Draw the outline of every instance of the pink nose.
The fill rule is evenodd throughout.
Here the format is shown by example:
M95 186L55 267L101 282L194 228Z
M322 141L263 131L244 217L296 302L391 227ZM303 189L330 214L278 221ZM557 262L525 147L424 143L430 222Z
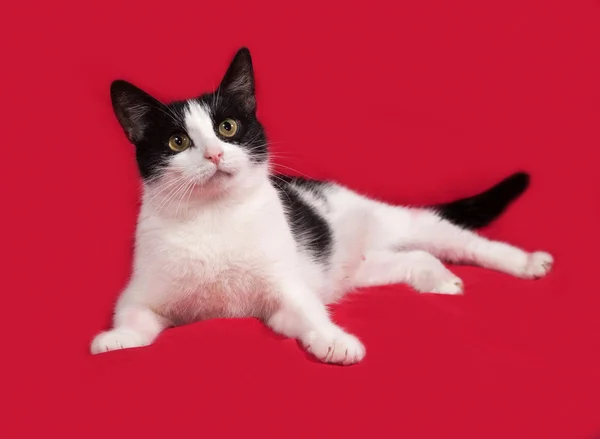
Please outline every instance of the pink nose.
M219 163L223 155L223 152L221 151L210 150L206 150L204 156L207 159L211 161L216 165Z

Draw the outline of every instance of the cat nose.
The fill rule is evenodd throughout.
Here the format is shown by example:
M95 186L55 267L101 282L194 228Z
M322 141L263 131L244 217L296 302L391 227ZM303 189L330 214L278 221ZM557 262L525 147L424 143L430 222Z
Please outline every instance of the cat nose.
M223 155L223 150L219 148L210 148L210 147L205 150L204 157L207 159L211 161L216 165L219 163Z

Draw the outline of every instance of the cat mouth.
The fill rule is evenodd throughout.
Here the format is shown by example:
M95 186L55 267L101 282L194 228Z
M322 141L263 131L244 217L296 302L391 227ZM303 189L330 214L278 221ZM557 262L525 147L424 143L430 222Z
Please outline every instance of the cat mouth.
M225 176L230 177L234 175L230 172L225 170L219 169L217 169L213 175L213 177L216 176Z
M211 181L217 179L225 179L233 177L233 173L222 169L216 169L214 173L209 177L208 181Z
M215 169L210 173L208 173L201 176L196 177L195 185L199 187L206 185L210 185L217 184L217 185L222 184L234 177L235 173L231 171L227 170L219 169Z

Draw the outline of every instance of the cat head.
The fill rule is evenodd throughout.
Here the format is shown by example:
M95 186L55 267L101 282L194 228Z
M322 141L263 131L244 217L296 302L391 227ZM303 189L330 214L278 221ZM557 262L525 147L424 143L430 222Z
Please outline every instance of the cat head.
M114 112L129 141L135 145L138 168L146 186L155 187L173 186L206 195L222 193L233 187L245 184L259 173L265 173L268 157L266 135L256 116L255 82L251 57L248 49L242 48L237 52L217 89L213 92L183 101L163 103L137 87L123 80L115 80L111 86L111 98Z

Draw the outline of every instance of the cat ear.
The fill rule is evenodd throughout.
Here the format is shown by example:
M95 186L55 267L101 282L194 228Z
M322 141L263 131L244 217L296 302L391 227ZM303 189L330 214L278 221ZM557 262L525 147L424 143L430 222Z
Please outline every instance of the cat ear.
M115 115L130 141L133 143L140 140L144 137L144 131L148 126L150 113L156 110L159 110L165 105L160 102L142 90L128 82L123 80L114 80L111 85L110 91L112 104Z
M235 55L226 73L219 86L220 93L229 94L236 98L247 112L254 112L256 109L255 85L252 61L249 49L242 47Z

